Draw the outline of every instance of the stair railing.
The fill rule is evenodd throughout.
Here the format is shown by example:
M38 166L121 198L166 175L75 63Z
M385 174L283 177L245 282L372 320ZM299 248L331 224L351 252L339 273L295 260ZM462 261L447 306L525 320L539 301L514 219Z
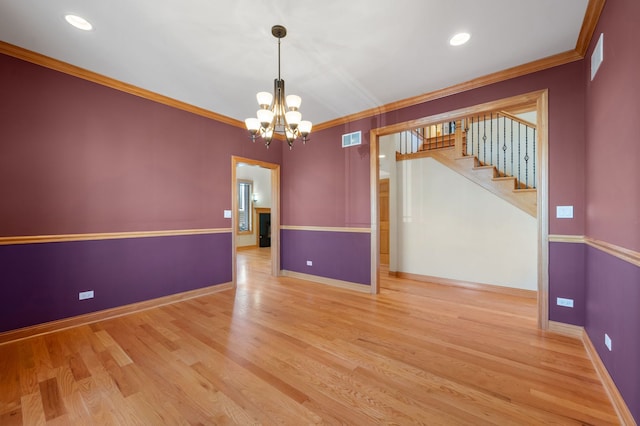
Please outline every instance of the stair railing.
M495 166L498 171L499 176L511 176L516 178L518 189L536 189L536 154L537 130L536 125L504 111L496 111L465 117L463 123L466 136L462 154L476 156L481 165Z
M442 122L400 133L396 146L398 154L403 155L446 148L454 148L456 157L475 156L480 166L494 166L498 172L498 176L516 177L517 189L536 189L536 158L537 129L535 124L503 111L490 111L450 121Z

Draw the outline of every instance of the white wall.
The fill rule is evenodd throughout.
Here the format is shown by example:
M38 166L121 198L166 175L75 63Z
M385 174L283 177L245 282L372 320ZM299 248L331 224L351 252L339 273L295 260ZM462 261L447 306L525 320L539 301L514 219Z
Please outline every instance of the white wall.
M431 158L397 162L397 243L395 260L397 260L396 271L428 276L532 290L537 290L537 220Z
M271 170L255 166L238 165L236 172L236 178L239 180L246 180L253 181L253 193L257 195L257 202L253 202L252 211L256 208L271 208ZM253 234L236 235L236 247L251 246L256 246L258 228L256 227L255 216L252 216L254 221L253 226Z

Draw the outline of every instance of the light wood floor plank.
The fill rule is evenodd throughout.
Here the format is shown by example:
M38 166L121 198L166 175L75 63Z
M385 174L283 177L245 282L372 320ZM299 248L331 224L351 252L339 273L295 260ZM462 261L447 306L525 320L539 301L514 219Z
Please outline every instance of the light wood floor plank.
M378 424L480 425L556 424L561 425L618 425L617 417L580 340L536 329L536 301L529 298L388 277L383 273L381 294L373 296L291 278L270 276L269 249L259 248L238 252L238 288L41 336L0 345L0 423L32 425L79 424L154 425L165 424L291 424L361 425Z

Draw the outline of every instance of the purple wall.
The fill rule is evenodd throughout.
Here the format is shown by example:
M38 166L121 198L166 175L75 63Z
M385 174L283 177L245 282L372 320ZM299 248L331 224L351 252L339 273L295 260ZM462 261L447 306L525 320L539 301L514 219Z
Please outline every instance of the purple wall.
M586 56L590 58L599 36L604 32L604 60L592 82L590 78L590 70L586 68L583 78L586 89L586 223L586 236L638 252L640 247L640 176L637 169L640 162L640 137L636 127L640 113L640 81L637 71L640 67L640 50L637 46L637 23L640 19L640 3L636 0L611 0L606 3ZM589 246L586 250L586 302L585 325L590 338L630 409L636 421L640 423L640 320L640 268ZM609 352L604 345L604 332L612 338L613 351Z
M0 321L0 332L110 308L231 281L231 233L214 234L51 243L0 246L0 270L2 274ZM96 298L78 301L78 292L94 290Z
M640 332L640 274L640 268L594 248L587 246L586 291L587 295L585 328L599 355L629 407L636 421L640 420ZM612 352L606 348L604 342L605 332L612 338Z
M0 54L0 237L214 228L231 228L231 221L223 218L223 210L231 208L231 156L236 155L280 164L283 151L251 143L244 130ZM200 235L4 246L0 246L0 332L12 329L231 281L231 234ZM78 291L95 290L95 299L78 302Z
M281 265L282 269L302 273L360 284L370 285L370 233L312 231L281 230L281 237L282 250ZM306 260L312 260L313 266L306 266Z
M341 227L370 227L370 217L369 136L368 129L362 131L363 145L346 149L341 149L341 134L346 132L342 127L324 130L312 134L311 140L305 146L299 145L285 155L282 167L282 225Z
M311 140L306 146L293 150L283 163L282 169L283 177L282 187L283 199L282 224L287 225L312 226L370 226L369 151L369 133L371 129L458 109L543 89L549 89L549 144L550 206L555 213L555 205L573 205L576 218L572 220L559 220L550 214L550 233L584 235L584 160L585 156L584 131L584 85L582 81L584 62L579 61L558 67L443 98L385 114L314 132ZM341 134L361 130L363 135L363 146L341 149Z
M594 80L590 81L589 71L585 72L584 79L587 89L586 123L587 135L587 195L588 201L586 234L595 239L604 241L640 252L640 174L638 170L640 163L640 136L637 125L640 114L640 80L637 73L640 68L640 50L637 45L638 37L634 37L640 17L640 3L636 0L614 0L606 3L587 55L589 59L600 33L604 33L604 60Z
M586 299L585 278L585 244L551 242L549 246L549 320L581 326L585 325L585 303ZM557 297L574 299L574 307L570 308L556 305Z
M244 130L0 54L0 121L0 200L0 236L214 228L230 228L230 219L223 219L223 210L231 208L231 155L239 155L280 164L282 151L251 143Z
M550 209L555 212L555 205L574 205L575 218L558 220L550 213L550 233L584 235L585 188L584 171L585 146L584 141L584 111L585 89L581 78L584 73L584 61L579 61L543 71L369 118L314 132L311 141L304 146L299 146L287 154L282 166L282 225L342 227L369 227L371 219L370 208L370 178L369 133L372 129L539 90L549 89L549 174L550 178L549 199ZM550 287L569 297L577 298L576 283L553 278ZM342 149L341 134L362 130L363 142L361 146ZM332 251L328 261L337 264L341 262L340 252ZM363 257L358 263L364 263L370 254L368 249L358 254ZM287 256L289 248L283 243L283 257ZM582 317L571 321L583 322ZM574 275L580 271L567 272ZM323 246L330 247L327 242Z

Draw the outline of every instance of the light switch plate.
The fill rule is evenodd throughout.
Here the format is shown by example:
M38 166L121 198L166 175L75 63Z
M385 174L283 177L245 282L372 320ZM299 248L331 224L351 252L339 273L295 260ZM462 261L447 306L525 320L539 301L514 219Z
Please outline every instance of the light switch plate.
M230 218L232 217L231 214L232 213L231 210L224 210L224 218Z
M573 206L557 206L556 209L556 218L573 218Z

